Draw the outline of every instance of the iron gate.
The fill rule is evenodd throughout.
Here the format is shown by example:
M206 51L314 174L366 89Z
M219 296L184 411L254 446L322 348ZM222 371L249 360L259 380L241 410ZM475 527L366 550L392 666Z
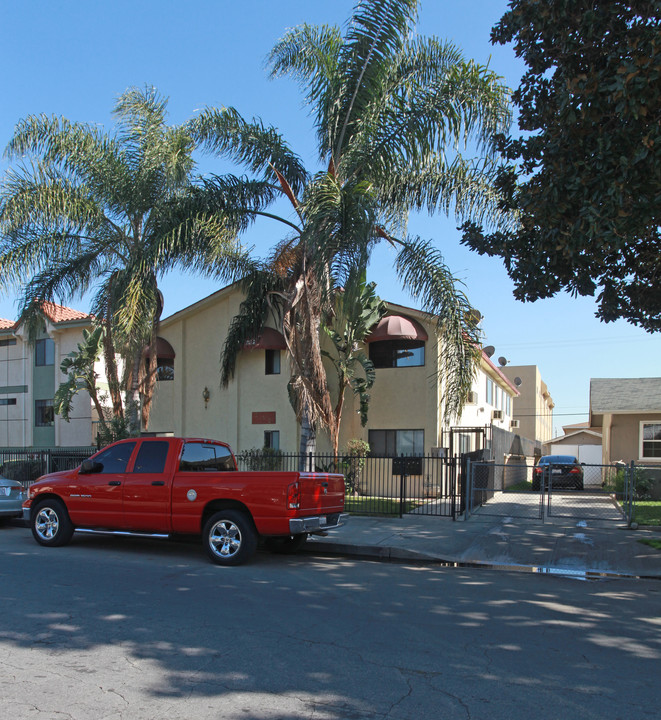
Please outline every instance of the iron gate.
M536 472L533 466L517 463L469 462L468 481L466 496L466 519L473 515L534 519L543 521L547 518L568 518L578 520L595 520L631 523L635 502L635 474L633 466L612 465L581 465L580 483L576 478L573 487L566 480L565 474L552 466L542 472Z

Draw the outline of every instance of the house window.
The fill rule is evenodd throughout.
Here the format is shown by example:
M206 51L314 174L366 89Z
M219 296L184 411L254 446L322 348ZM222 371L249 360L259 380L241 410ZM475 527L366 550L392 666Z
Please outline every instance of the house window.
M53 339L45 338L36 341L35 346L35 366L49 366L54 365L55 355Z
M374 342L369 343L369 356L375 368L387 368L424 366L425 362L425 345L424 341L418 340L408 340L396 339Z
M661 459L661 422L652 422L654 423L643 422L641 424L640 459L652 459L654 460Z
M280 438L279 440L280 432L278 431L264 431L264 448L274 450L280 450Z
M265 349L265 375L271 375L280 374L281 370L281 351L274 349Z
M487 378L486 381L486 402L490 405L494 406L494 384L491 379Z
M54 425L54 414L53 399L47 400L35 400L35 427L48 427Z
M0 347L14 346L17 342L15 338L11 338L7 339L0 339Z
M0 406L15 406L17 403L16 398L0 398Z
M371 450L370 454L379 457L418 456L423 455L424 449L424 430L370 430L368 440Z

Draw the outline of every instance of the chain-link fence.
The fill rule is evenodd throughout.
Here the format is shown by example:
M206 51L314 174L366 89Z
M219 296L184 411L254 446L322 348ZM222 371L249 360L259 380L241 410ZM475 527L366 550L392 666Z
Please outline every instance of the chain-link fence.
M466 505L466 519L474 514L515 518L542 519L555 517L582 520L599 520L630 523L633 517L636 499L641 497L641 469L633 465L588 465L576 463L541 465L533 466L525 464L499 464L491 462L470 462L469 466Z

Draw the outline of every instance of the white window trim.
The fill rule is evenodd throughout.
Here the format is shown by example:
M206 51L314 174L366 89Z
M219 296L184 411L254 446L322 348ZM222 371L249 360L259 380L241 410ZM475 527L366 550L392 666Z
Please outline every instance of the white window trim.
M639 461L657 463L661 462L661 457L647 457L643 455L643 446L644 438L643 434L645 425L661 425L661 419L656 420L650 420L640 421L639 426ZM661 440L657 441L661 446Z

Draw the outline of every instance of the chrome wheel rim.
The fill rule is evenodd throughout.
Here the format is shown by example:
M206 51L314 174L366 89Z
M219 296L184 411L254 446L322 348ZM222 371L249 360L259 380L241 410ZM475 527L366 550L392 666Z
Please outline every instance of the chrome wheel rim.
M40 538L47 540L52 540L57 534L59 527L59 519L57 514L52 508L44 507L38 513L35 522L35 529Z
M220 520L213 525L209 532L209 546L214 554L222 558L228 558L232 557L238 553L241 547L242 540L241 531L235 523L229 520Z

